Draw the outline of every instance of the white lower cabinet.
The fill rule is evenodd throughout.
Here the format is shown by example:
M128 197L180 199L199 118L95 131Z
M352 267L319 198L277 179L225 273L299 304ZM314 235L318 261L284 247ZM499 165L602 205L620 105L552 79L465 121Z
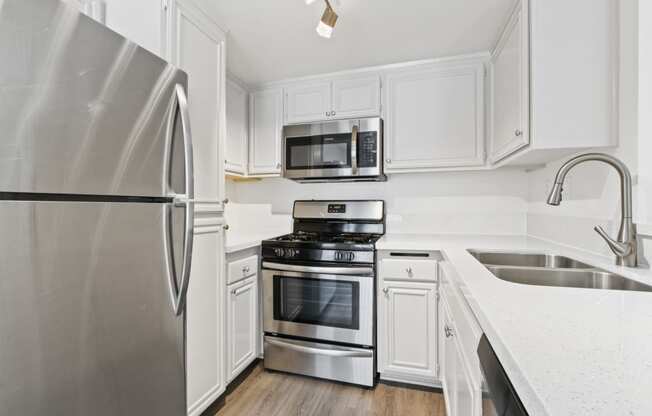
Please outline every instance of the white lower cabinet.
M257 356L258 308L258 276L255 274L242 281L227 286L227 349L228 371L227 375L228 381L234 380Z
M222 269L223 263L223 233L219 226L202 226L196 228L194 240L193 257L187 303L186 321L187 329L186 351L187 357L187 398L189 415L200 415L225 389L223 354L224 349L223 320L224 312L223 293L224 289Z
M437 303L436 260L419 258L402 257L398 260L380 254L379 271L380 280L378 294L378 369L383 379L429 386L438 386L437 327ZM402 276L394 272L398 263L409 272L404 279L396 279L391 276ZM432 276L421 275L415 272L432 269ZM432 263L434 267L427 267L426 263Z
M442 355L443 359L442 366L442 384L446 406L447 416L481 416L479 405L479 400L481 392L474 387L474 382L466 365L462 347L455 332L454 325L446 306L442 303L442 307L440 311L444 317L443 321L444 323L439 336L444 338Z
M402 376L407 380L429 384L435 383L437 375L436 338L436 285L427 283L399 282L385 282L383 288L379 305L383 315L383 350L380 354L382 362L381 373L391 376L398 377Z
M451 291L456 290L445 270L445 265L440 273L441 291L441 298L439 304L439 315L440 319L439 330L441 369L441 382L444 394L447 416L482 416L482 407L481 375L476 351L478 339L481 335L481 329L475 325L468 314L471 313L461 296Z

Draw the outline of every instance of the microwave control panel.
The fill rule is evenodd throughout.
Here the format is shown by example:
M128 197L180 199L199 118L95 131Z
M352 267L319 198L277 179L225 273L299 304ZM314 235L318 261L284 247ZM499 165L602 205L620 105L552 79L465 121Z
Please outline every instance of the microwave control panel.
M363 168L368 167L376 167L377 161L377 132L360 132L358 135L358 153L358 158L357 162L359 167Z

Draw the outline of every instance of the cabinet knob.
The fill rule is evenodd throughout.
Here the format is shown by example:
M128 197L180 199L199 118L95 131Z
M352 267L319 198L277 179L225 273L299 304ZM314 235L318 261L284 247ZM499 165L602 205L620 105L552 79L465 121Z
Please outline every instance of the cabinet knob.
M229 200L230 199L226 198L222 200L223 205L224 204L228 204Z
M387 159L384 161L388 164L391 164L392 160L391 162L391 159Z
M516 137L518 137L522 136L523 132L519 129L516 129L514 133Z
M236 295L237 291L236 289L232 289L231 292L232 295Z
M333 110L331 113L331 116L335 116L336 114L335 110L334 112Z
M245 274L249 272L250 270L251 269L247 266L244 266L242 270L243 274Z
M281 163L277 163L276 167L278 168L276 169L281 169L282 166Z
M389 291L388 288L387 289L386 287L382 289L383 293L386 295L387 295Z
M327 117L330 116L330 112L326 112L325 114Z
M413 271L411 267L407 267L409 268L406 268L406 273L409 274L407 275L411 277L413 273Z
M230 228L228 224L224 224L226 225L223 225L223 230L229 230L229 228Z

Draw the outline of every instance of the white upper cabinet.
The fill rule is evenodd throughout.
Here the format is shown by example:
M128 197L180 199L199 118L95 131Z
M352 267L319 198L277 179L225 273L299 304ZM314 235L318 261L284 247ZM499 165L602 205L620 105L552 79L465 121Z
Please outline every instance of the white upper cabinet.
M232 174L243 175L247 174L247 163L248 157L247 153L248 129L248 95L247 91L234 81L227 79L226 86L226 113L227 133L225 147L225 171Z
M386 76L385 91L385 172L391 173L434 170L448 168L479 166L484 164L484 60L452 62L400 69L389 72Z
M335 118L347 118L370 117L380 115L380 92L381 88L380 79L377 75L371 77L343 79L333 81L332 86L332 105L331 116Z
M214 22L191 2L187 0L173 0L170 5L171 11L168 41L170 61L188 74L188 97L193 145L195 196L198 200L219 202L223 200L223 148L221 144L226 132L224 106L225 93L224 89L225 67L225 35Z
M492 58L492 78L491 85L493 101L492 111L493 123L491 133L491 151L490 160L494 162L529 144L529 61L527 50L529 31L527 25L527 18L520 3L511 17Z
M563 0L532 1L519 0L497 44L492 56L491 80L492 92L490 126L490 159L492 163L529 165L544 163L582 149L617 145L617 75L618 71L617 28L618 0L578 0L570 2Z
M285 87L285 93L286 123L297 123L308 122L327 119L330 115L331 107L331 82L319 82L315 83L301 84Z
M254 92L250 96L249 109L250 130L249 139L249 167L248 171L250 175L278 175L281 170L281 150L283 119L283 93L281 88L274 88Z
M354 77L331 80L307 82L300 82L285 86L285 124L291 124L340 119L376 116L380 114L380 80L379 76Z

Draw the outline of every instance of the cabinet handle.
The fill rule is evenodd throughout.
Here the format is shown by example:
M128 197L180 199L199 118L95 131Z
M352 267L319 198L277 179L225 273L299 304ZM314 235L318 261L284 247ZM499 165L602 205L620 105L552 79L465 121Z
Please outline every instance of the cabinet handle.
M519 129L516 129L514 133L516 137L518 137L522 136L523 132Z
M282 166L281 163L277 163L276 167L277 169L281 169Z
M251 269L247 266L244 266L242 269L243 274L245 274L249 272L250 270Z
M454 332L453 332L452 328L450 328L447 324L444 329L445 331L445 336L448 338L454 336Z
M231 292L232 295L236 295L237 293L237 289L232 289Z
M326 112L325 114L327 117L330 116L330 112Z

